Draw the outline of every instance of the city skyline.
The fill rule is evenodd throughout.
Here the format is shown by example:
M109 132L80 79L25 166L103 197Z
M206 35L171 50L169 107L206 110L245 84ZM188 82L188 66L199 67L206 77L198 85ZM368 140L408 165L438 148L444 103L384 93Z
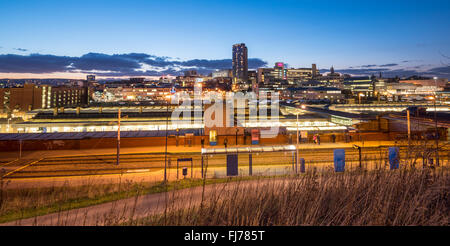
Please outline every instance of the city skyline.
M146 76L181 73L189 68L205 72L217 69L231 69L231 55L230 46L237 43L245 43L248 48L249 68L270 67L276 62L284 62L291 67L310 67L314 62L322 72L334 66L337 72L359 75L380 74L406 76L416 75L450 77L450 35L444 31L450 23L447 16L450 5L447 1L397 1L393 3L385 1L352 3L348 1L285 1L281 4L269 1L213 3L201 1L190 3L175 1L167 3L102 1L90 3L81 1L67 1L60 3L49 1L30 1L26 3L0 2L0 78L82 78L87 74L95 74L99 77ZM142 62L142 58L152 62Z
M448 226L450 219L450 78L450 0L189 0L21 0L0 0L0 226L91 226L144 227L149 242L211 244L241 244L258 242L274 245L305 241L304 235L312 235L308 226L340 226L349 227ZM339 230L337 238L354 241L356 233ZM151 228L168 227L168 236ZM318 243L330 230L320 233L313 241ZM117 234L110 238L135 239ZM19 228L18 233L26 236L27 231ZM407 237L396 232L403 241Z
M73 57L37 54L31 54L27 56L14 54L0 54L0 79L82 79L91 74L95 75L100 79L120 79L132 77L140 77L155 78L163 76L174 76L182 75L185 71L196 70L201 74L206 75L215 71L226 70L232 70L232 59L219 59L215 60L199 59L187 60L173 59L169 57L158 57L142 53L116 54L89 53L79 57ZM406 66L416 61L410 61L407 60L396 63L382 64L374 64L358 66L352 66L345 68L340 68L336 66L327 67L317 63L318 69L321 73L326 73L330 72L331 67L334 67L336 72L343 74L348 74L354 76L362 76L379 75L380 73L385 77L403 77L420 76L446 78L450 79L450 66L443 62L441 66L421 65L410 67ZM268 68L273 67L275 63L271 63L259 58L249 58L249 70L255 70L258 68ZM311 67L310 63L303 66L293 66L286 62L283 63L292 68L302 68ZM82 68L73 67L73 63L78 63ZM450 59L443 55L443 60L450 60ZM97 68L107 68L105 71ZM148 60L144 63L142 59ZM156 66L151 65L153 62ZM141 56L142 58L134 57Z

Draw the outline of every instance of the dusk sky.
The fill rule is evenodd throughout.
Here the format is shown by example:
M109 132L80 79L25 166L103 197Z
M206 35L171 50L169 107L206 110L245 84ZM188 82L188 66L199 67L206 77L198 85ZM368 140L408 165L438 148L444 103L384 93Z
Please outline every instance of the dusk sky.
M273 65L276 61L286 62L291 67L310 67L313 62L321 69L328 69L333 65L339 71L354 74L361 74L382 72L388 75L411 75L416 73L450 78L450 0L406 1L294 1L290 0L278 1L172 1L140 1L136 0L120 1L109 1L0 0L0 78L50 77L79 78L90 72L100 77L143 76L179 73L187 69L197 69L204 73L217 69L231 68L231 46L236 43L245 43L249 49L250 68Z

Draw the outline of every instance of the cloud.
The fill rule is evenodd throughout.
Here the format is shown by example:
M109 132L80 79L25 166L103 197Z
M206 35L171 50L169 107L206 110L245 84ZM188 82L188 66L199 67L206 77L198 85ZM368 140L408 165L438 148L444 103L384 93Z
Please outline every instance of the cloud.
M70 65L70 69L85 71L95 70L102 71L113 71L125 73L126 72L131 72L142 67L138 64L140 62L148 57L137 54L119 55L109 55L97 53L89 53L87 54L75 59Z
M431 77L436 76L442 78L446 78L450 79L450 66L435 67L426 69L424 69L424 66L418 66L411 68L404 68L392 69L392 67L386 67L372 68L357 68L339 69L335 69L335 71L344 74L349 74L357 76L364 76L377 75L381 72L384 77L408 77L416 75L421 76L426 76ZM322 73L330 72L326 69L324 69L319 71ZM391 65L390 63L385 65Z
M377 74L380 72L385 72L390 70L386 68L376 68L358 69L354 68L352 69L337 69L334 71L344 74L349 74L362 75L366 75Z
M24 52L29 51L27 49L21 48L15 48L13 49L19 51Z
M367 68L382 67L392 67L400 65L395 63L389 63L391 64L375 65L376 64L368 65L364 65L360 66L363 68Z
M402 77L408 77L416 75L424 75L424 73L416 70L406 69L396 69L392 70L389 70L382 72L384 78L385 77L397 77L395 76Z
M395 63L391 63L389 64L379 65L379 67L392 67L400 65Z
M0 55L0 73L39 73L37 74L64 72L97 74L99 76L156 76L169 74L174 75L183 74L184 71L193 69L198 71L203 74L207 74L218 69L230 69L232 65L232 59L209 60L205 59L196 59L183 61L179 59L175 59L168 57L162 57L141 53L117 54L110 55L101 53L89 53L78 57L61 56L38 54L22 55L10 54ZM266 66L268 63L258 58L250 58L248 62L250 69Z
M232 65L232 59L213 59L215 60L201 59L183 60L176 58L158 56L142 53L114 54L112 55L100 53L89 53L79 57L59 56L44 54L31 54L27 55L7 54L0 55L0 73L32 73L36 74L59 73L76 73L93 74L103 77L144 76L180 75L189 70L196 70L202 74L208 74L216 70L226 69L230 69ZM384 77L406 77L414 75L431 76L436 76L446 78L450 78L450 67L446 64L439 67L421 67L417 66L409 68L399 68L397 63L389 63L380 65L370 64L357 67L352 67L345 69L334 69L339 73L365 76L369 75L382 73ZM258 58L250 58L248 61L249 69L254 69L267 66L267 62ZM322 73L330 72L323 68Z
M446 74L448 78L449 76L450 78L450 66L443 66L445 67L441 67L433 68L427 71L428 74Z
M67 71L67 66L69 66L73 59L69 57L51 55L31 54L26 56L10 54L5 55L0 55L0 72L7 73L36 73L40 74L44 73L61 72Z

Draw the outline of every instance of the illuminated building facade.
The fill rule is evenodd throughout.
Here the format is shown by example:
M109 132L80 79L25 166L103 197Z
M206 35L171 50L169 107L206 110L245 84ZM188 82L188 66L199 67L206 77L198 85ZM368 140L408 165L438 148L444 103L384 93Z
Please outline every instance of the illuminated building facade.
M74 108L67 108L63 111L55 115L54 110L48 109L42 109L29 112L29 119L25 122L19 122L11 125L10 133L71 133L94 132L112 132L117 131L117 124L110 124L117 119L118 107L103 107L97 108L91 107L78 109ZM167 121L166 106L138 106L122 108L122 112L129 117L121 121L121 131L165 131ZM331 131L345 131L346 127L334 123L323 117L312 115L304 115L301 112L302 117L299 123L299 130L306 131L322 132ZM261 129L276 125L289 131L297 131L297 121L294 115L285 114L281 112L278 121L270 122L266 120L259 121L259 116L254 120L250 121L248 115L240 127L248 130L257 128ZM181 117L176 120L170 119L167 130L185 129L198 130L205 129L205 123L202 118L196 118L194 112L191 116ZM6 126L0 124L0 133L6 132ZM169 106L169 117L175 108L175 106ZM281 108L280 110L284 111L287 109ZM229 133L235 133L235 130Z
M102 94L96 96L96 100L100 102L109 102L132 101L145 101L164 100L166 96L170 94L172 87L168 86L163 87L157 86L150 87L145 87L141 88L129 87L107 88L104 89ZM182 91L187 91L187 89L177 88L177 92Z
M345 79L344 78L343 85L343 89L351 91L353 95L358 95L362 93L364 96L368 97L372 97L375 95L374 90L375 86L374 82L376 82L369 77L367 76L365 77L353 77Z
M212 72L212 78L230 78L234 75L233 74L231 69L227 69L225 70L221 70Z
M342 91L338 88L328 87L292 87L294 88L289 88L281 93L281 99L315 100L328 100L332 102L338 102L346 97L340 92Z
M445 87L448 82L448 79L442 78L435 78L437 79L432 79L414 80L400 80L399 83L410 83L422 86L430 86Z
M237 44L233 45L232 50L232 67L233 83L241 82L245 82L244 83L248 81L248 50L245 44L243 43L239 43L241 44Z
M37 86L33 84L24 84L24 87L10 88L0 88L0 109L4 112L10 112L14 111L19 112L27 112L35 109L74 106L78 106L83 104L83 100L86 92L83 87L54 87L46 85L42 86Z
M267 84L276 83L283 80L290 84L294 84L298 82L307 81L313 79L314 74L318 75L317 70L315 70L315 64L313 64L312 68L286 68L284 63L278 61L273 68L258 68L258 82L267 85Z

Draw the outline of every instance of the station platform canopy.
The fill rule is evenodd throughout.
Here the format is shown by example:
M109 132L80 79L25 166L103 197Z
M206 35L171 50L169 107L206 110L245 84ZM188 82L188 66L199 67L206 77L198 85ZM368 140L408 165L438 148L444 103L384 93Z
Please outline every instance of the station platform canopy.
M106 131L104 132L71 132L49 133L4 133L0 134L0 141L25 140L75 140L95 138L117 138L117 131ZM133 138L156 137L165 137L165 131L121 131L121 138ZM176 130L169 130L167 135L173 135L178 134L182 136L183 135L188 133L192 133L198 136L199 132L197 129L182 129L177 134Z
M254 146L240 147L218 148L202 148L201 153L203 154L201 155L216 154L222 154L243 153L252 153L273 152L278 152L295 151L296 149L295 145L277 145L275 146Z

